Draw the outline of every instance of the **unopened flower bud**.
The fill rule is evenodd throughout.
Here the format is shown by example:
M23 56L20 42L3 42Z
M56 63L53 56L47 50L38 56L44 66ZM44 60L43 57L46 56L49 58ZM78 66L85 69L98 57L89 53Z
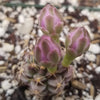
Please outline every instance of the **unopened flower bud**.
M52 69L53 73L55 69L56 71L56 66L58 63L61 57L61 52L59 47L52 39L52 38L46 35L43 35L39 40L35 47L35 51L34 49L35 53L34 51L35 55L35 59L38 64L43 66L46 67L50 72Z
M66 66L64 65L69 65L72 61L74 59L79 56L86 51L87 51L90 45L90 37L87 31L84 27L79 27L77 28L76 28L66 36L66 40L65 44L66 50L66 54L63 60L63 65Z
M47 5L41 10L39 20L39 24L41 28L41 31L42 29L43 33L48 34L53 34L51 35L55 34L53 35L58 34L62 31L63 23L63 19L61 15L56 8L56 7L53 6L49 4Z

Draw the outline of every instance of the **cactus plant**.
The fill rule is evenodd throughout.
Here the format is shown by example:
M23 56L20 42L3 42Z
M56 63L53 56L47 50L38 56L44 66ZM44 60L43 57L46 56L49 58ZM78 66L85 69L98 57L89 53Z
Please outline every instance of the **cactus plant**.
M58 12L56 8L50 5L45 5L47 6L43 8L40 15L39 22L40 20L39 24L41 28L45 35L43 35L31 49L26 49L17 66L17 69L15 75L18 80L22 83L26 85L28 85L32 95L38 96L39 97L48 95L49 96L56 95L60 95L64 94L64 89L69 83L73 78L74 72L74 67L71 65L70 64L75 58L79 56L87 50L88 50L90 43L90 38L88 33L84 27L75 28L75 29L66 36L65 46L66 50L66 52L62 51L60 43L56 43L54 40L54 39L51 34L58 33L60 33L62 29L62 18ZM63 55L62 52L64 52L64 57L61 55ZM50 25L49 23L50 21Z

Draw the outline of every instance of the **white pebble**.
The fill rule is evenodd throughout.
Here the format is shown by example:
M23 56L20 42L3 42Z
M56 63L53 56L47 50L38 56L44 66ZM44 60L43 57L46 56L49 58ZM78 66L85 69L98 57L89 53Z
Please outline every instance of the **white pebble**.
M19 24L17 27L19 33L22 34L28 34L32 31L33 25L33 19L31 18L26 18L23 24Z
M80 56L75 58L76 61L79 62L80 62L80 61L83 57L83 55Z
M4 36L5 32L4 28L0 27L0 37Z
M21 6L18 6L17 9L18 12L21 12L22 8Z
M86 84L89 89L91 86L91 85L92 84L88 83Z
M100 53L100 46L97 44L91 44L89 50L91 52L95 54L96 54Z
M98 94L95 99L96 100L100 100L100 94Z
M23 15L19 15L18 19L19 23L24 23L25 19Z
M19 45L18 44L15 48L16 55L17 54L21 51L21 46Z
M84 91L81 93L86 96L88 94Z
M3 45L2 50L6 52L10 52L14 50L14 45L13 44L3 43Z
M7 90L10 88L11 88L12 84L11 86L11 83L9 83L9 80L5 80L1 82L1 87L4 88L2 89L6 91Z
M97 74L100 74L100 66L95 69L95 70Z
M41 36L43 35L43 32L39 29L38 31L38 35Z
M79 4L78 0L66 0L70 3L72 4L70 5L76 6L80 5Z
M11 95L14 93L14 89L8 89L6 93L6 96Z
M3 20L2 25L2 26L6 31L10 22L7 20Z
M3 65L5 62L4 61L0 61L0 65Z
M81 11L81 14L87 16L89 16L89 10L87 9L85 9Z
M7 17L4 13L0 12L0 20L5 20L6 16Z
M40 4L43 5L47 4L48 3L55 5L59 5L65 1L63 0L40 0Z
M62 13L65 11L66 7L62 7L58 10Z
M93 64L93 68L96 68L97 66L94 62Z
M33 40L33 45L35 45L36 44L36 40Z
M89 52L88 51L85 55L88 60L91 61L95 61L96 60L96 56L93 54Z
M77 73L77 76L78 78L82 78L83 76L81 73Z
M26 12L28 12L30 16L34 16L36 13L37 12L35 8L33 6L32 9L28 9L28 11Z
M18 85L18 81L17 80L13 80L11 84L12 84L13 88L14 87Z
M93 77L93 75L91 74L88 76L91 80Z
M89 65L86 66L88 70L92 70L92 67Z
M29 34L25 34L23 38L25 40L29 40L30 39L30 35ZM32 37L33 37L33 36L32 35Z
M71 6L69 6L68 9L69 12L74 12L76 10Z
M11 13L9 17L11 18L15 18L16 15L17 17L18 13L19 12L15 11Z

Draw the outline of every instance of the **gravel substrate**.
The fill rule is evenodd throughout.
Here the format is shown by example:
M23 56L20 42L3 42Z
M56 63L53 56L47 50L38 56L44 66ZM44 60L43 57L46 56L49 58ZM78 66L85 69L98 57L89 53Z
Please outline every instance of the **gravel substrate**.
M38 19L40 10L37 9L33 7L29 7L23 8L19 6L17 7L6 7L2 5L0 5L0 100L37 100L36 96L31 96L28 91L27 87L18 85L18 81L14 79L14 75L13 75L12 71L14 67L18 62L20 58L20 56L23 52L23 50L32 45L35 45L36 40L41 36L43 35L43 34L39 28L38 23ZM70 85L66 88L64 97L52 97L52 99L48 98L48 100L100 100L100 12L88 11L90 10L85 9L81 10L75 9L71 6L67 7L69 8L62 7L58 10L62 13L65 22L63 30L60 35L60 38L62 47L64 47L64 42L66 34L68 33L70 29L76 26L84 26L88 31L90 35L91 39L91 44L89 49L86 53L79 57L74 60L72 64L74 65L75 69L75 77L76 83L72 86ZM61 4L69 4L77 6L79 5L79 1L75 0L76 2L69 0L67 2L63 0L57 0L60 2L56 2L56 0L49 0L49 2L51 2L56 5L61 6ZM45 0L40 0L39 4L45 4L48 2ZM35 0L34 2L30 2L27 3L35 4ZM96 7L100 8L100 5Z

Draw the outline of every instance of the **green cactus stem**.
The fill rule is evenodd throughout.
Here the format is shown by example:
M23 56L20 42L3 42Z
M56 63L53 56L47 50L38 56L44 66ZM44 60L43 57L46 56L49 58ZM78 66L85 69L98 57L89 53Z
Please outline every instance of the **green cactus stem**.
M72 55L66 54L63 59L62 62L62 64L64 67L68 67L74 59L74 57L70 56Z

